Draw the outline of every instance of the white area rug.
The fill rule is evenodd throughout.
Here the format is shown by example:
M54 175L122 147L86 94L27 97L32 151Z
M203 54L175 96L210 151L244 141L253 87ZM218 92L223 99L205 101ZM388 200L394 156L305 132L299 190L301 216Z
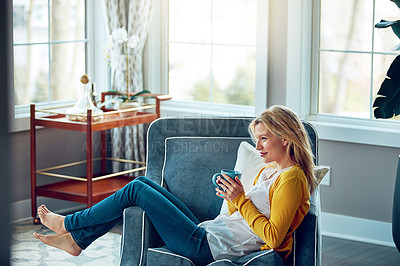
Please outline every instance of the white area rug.
M74 257L65 252L46 245L32 236L33 232L36 232L47 235L55 233L41 225L35 225L30 221L12 224L11 251L11 266L18 266L53 265L67 266L82 265L88 266L119 265L119 255L121 234L110 232L100 238L94 242L85 250L78 257Z

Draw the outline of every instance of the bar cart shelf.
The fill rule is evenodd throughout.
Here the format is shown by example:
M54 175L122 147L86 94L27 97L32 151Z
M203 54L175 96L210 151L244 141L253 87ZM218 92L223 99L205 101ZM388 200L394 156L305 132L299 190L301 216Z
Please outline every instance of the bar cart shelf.
M37 216L37 197L40 196L71 201L75 202L84 203L89 207L117 191L131 181L133 178L127 174L140 171L146 169L146 163L118 158L109 158L106 153L107 149L106 144L106 130L121 127L149 123L160 117L160 104L163 101L172 99L169 95L152 94L147 94L146 97L155 99L155 104L147 104L143 106L122 111L107 109L103 108L103 114L94 116L89 108L82 122L67 120L67 114L59 111L53 108L40 109L36 108L35 104L31 104L31 127L30 131L31 145L31 211L34 223L37 224L41 221ZM83 132L86 136L87 149L86 152L86 160L59 165L42 169L36 169L36 133L37 127L44 127ZM140 167L115 173L106 173L106 161L116 161L140 165ZM71 176L58 173L61 171L55 171L82 164L86 164L86 176L82 177ZM93 158L93 133L100 130L100 140L101 150L99 158ZM54 177L65 179L65 181L60 181L45 185L37 186L37 175ZM127 111L137 111L137 114L133 116L122 117L119 113ZM93 162L100 161L100 173L93 173ZM104 101L106 96L113 93L102 93L102 101Z

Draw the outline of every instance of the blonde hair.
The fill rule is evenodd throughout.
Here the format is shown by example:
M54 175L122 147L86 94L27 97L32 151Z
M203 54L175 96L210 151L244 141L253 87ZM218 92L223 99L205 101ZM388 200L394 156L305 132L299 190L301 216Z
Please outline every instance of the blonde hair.
M314 158L308 136L303 124L297 115L290 109L284 106L274 105L264 111L253 120L249 126L250 134L254 137L255 126L261 122L272 134L278 138L287 140L288 144L286 147L286 151L292 161L299 165L303 170L307 179L311 193L316 189L317 185L315 176L313 170L315 166L313 159Z

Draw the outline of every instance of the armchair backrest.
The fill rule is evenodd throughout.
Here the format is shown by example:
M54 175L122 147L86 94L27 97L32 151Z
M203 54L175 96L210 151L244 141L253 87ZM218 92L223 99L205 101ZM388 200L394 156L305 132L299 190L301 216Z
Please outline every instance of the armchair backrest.
M148 130L147 153L147 165L146 176L159 184L161 184L162 173L164 168L165 150L165 145L166 139L173 137L239 137L250 138L247 128L252 119L250 118L161 118L154 121L150 126Z
M169 190L191 209L201 222L218 216L223 200L215 196L215 191L211 181L212 174L226 168L233 169L236 163L237 149L242 141L253 143L247 128L253 118L241 118L162 118L155 121L150 125L148 133L147 165L146 176ZM315 191L310 198L311 209L295 233L294 259L295 265L320 265L320 235L318 225L318 218L320 211L319 189ZM309 137L315 157L315 163L318 162L318 136L312 125L307 122L303 122Z

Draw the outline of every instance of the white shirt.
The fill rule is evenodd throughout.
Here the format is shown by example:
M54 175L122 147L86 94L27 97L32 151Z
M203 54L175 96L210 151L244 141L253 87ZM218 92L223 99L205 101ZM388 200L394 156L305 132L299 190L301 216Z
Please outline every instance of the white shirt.
M265 242L260 237L256 235L245 220L237 210L231 216L227 213L223 213L219 215L213 220L203 222L198 225L207 231L207 238L211 252L215 260L226 258L227 259L233 259L258 251ZM245 193L259 211L269 219L270 217L270 212L269 191L271 186L281 173L291 168L289 167L277 172L277 170L274 166L273 168L266 168L261 174L256 184L250 188L248 192Z

